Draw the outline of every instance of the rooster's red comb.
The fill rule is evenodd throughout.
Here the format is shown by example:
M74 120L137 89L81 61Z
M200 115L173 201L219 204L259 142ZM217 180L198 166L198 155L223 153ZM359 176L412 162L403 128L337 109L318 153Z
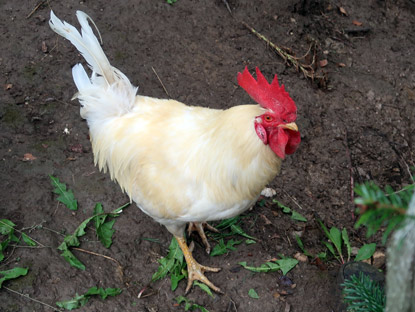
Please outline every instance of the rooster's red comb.
M285 90L284 85L279 86L277 74L270 85L257 66L256 71L257 80L256 81L245 66L243 73L238 73L237 78L238 84L249 94L251 98L263 107L271 110L277 113L277 112L284 113L282 112L292 113L296 113L296 105L289 95Z

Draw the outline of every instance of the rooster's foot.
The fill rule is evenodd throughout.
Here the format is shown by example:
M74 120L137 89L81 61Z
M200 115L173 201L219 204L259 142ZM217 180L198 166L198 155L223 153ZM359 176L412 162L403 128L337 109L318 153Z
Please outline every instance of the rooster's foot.
M193 283L196 280L200 281L205 284L209 287L214 291L220 293L224 293L205 277L204 272L219 272L222 268L215 268L204 266L200 264L193 258L192 254L187 245L184 237L175 236L186 260L188 272L188 282L185 293L187 294L190 290Z
M207 254L210 254L211 248L204 231L205 228L210 231L218 233L220 232L215 228L206 222L190 222L188 228L188 235L190 236L191 233L195 231L198 232L199 236L201 237L202 241L205 246L205 251L206 249Z

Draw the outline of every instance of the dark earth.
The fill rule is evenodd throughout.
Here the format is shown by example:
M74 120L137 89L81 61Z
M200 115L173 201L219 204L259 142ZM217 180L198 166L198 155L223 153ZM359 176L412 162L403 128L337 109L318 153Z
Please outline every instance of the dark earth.
M8 246L0 270L7 270L17 266L30 268L26 276L5 283L0 291L0 311L53 311L50 307L30 300L6 289L10 289L57 308L55 303L84 293L92 286L122 288L122 294L105 299L91 298L81 311L184 311L184 304L177 305L175 298L184 294L185 281L172 293L168 278L150 284L151 277L158 267L157 260L166 255L172 236L166 229L145 215L133 204L116 219L112 246L107 250L97 239L92 225L88 227L80 247L95 254L72 251L87 266L85 271L70 267L57 250L65 234L72 233L81 222L92 215L95 203L102 202L105 211L111 211L129 201L108 175L94 167L87 125L79 115L79 102L70 100L76 91L71 75L71 67L83 59L71 44L51 31L48 21L51 8L61 18L78 27L74 12L81 9L91 16L99 28L104 42L103 47L112 65L122 70L139 89L140 94L161 98L169 97L188 104L224 108L251 102L248 95L237 84L235 75L247 66L252 72L257 65L270 81L276 72L298 106L298 124L302 137L300 148L285 160L281 173L269 186L276 190L275 198L307 218L307 222L294 221L269 199L248 212L242 223L243 230L259 240L256 244L236 246L237 250L212 258L196 243L194 254L201 264L223 267L221 273L208 273L208 278L226 293L211 297L198 287L193 288L187 298L211 311L338 311L337 274L340 264L334 259L318 264L311 258L299 264L283 278L281 272L255 274L240 267L237 263L243 261L256 266L282 255L290 257L301 251L294 238L299 233L307 251L314 255L326 250L321 242L325 237L316 221L319 217L329 227L347 228L352 246L359 247L368 242L377 242L379 251L383 250L378 236L367 241L364 228L354 229L356 218L352 187L356 183L373 180L382 186L389 184L397 189L410 182L410 167L414 165L415 127L415 4L413 0L323 1L312 0L276 1L221 0L203 1L179 0L172 5L163 0L123 1L0 1L1 50L0 61L2 89L0 107L1 198L0 219L9 219L44 246L33 248ZM316 76L313 82L279 56L271 46L253 34L243 23L248 24L286 52L299 57L302 63L309 64L315 55L315 65L307 72ZM71 211L57 201L48 175L56 176L73 191L79 203L78 212ZM250 288L257 290L259 300L247 296ZM144 298L137 299L138 293L147 286ZM98 255L104 255L118 261L122 269L112 260Z

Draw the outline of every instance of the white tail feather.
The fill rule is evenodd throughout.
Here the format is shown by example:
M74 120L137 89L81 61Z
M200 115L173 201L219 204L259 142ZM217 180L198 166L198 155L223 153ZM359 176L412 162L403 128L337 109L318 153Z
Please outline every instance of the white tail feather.
M78 50L85 59L92 70L92 74L90 79L81 64L75 65L72 71L74 81L79 91L76 97L78 98L83 106L81 110L82 117L87 119L90 125L105 118L122 115L130 111L134 104L137 88L132 85L127 77L119 70L111 66L97 38L94 34L87 20L93 21L85 12L77 11L76 15L81 26L81 33L73 26L61 20L51 11L49 24L52 30L70 41Z

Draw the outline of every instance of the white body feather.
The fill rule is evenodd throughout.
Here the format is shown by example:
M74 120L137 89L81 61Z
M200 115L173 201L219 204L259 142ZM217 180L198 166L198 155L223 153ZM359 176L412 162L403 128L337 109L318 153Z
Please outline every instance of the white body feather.
M254 129L254 118L265 111L258 105L247 105L237 106L227 110L216 110L200 107L188 106L173 100L163 100L136 95L137 88L133 87L127 77L118 70L110 65L96 38L88 24L88 15L78 11L77 15L82 28L82 37L73 26L61 21L51 12L50 24L52 29L72 42L85 58L93 72L90 79L81 64L77 64L73 69L73 77L79 92L77 96L82 105L81 114L88 122L95 160L101 170L109 170L111 178L115 179L143 211L168 228L170 232L177 236L182 236L185 223L192 221L207 221L232 217L239 214L253 205L264 186L274 178L279 170L281 161L257 136Z

